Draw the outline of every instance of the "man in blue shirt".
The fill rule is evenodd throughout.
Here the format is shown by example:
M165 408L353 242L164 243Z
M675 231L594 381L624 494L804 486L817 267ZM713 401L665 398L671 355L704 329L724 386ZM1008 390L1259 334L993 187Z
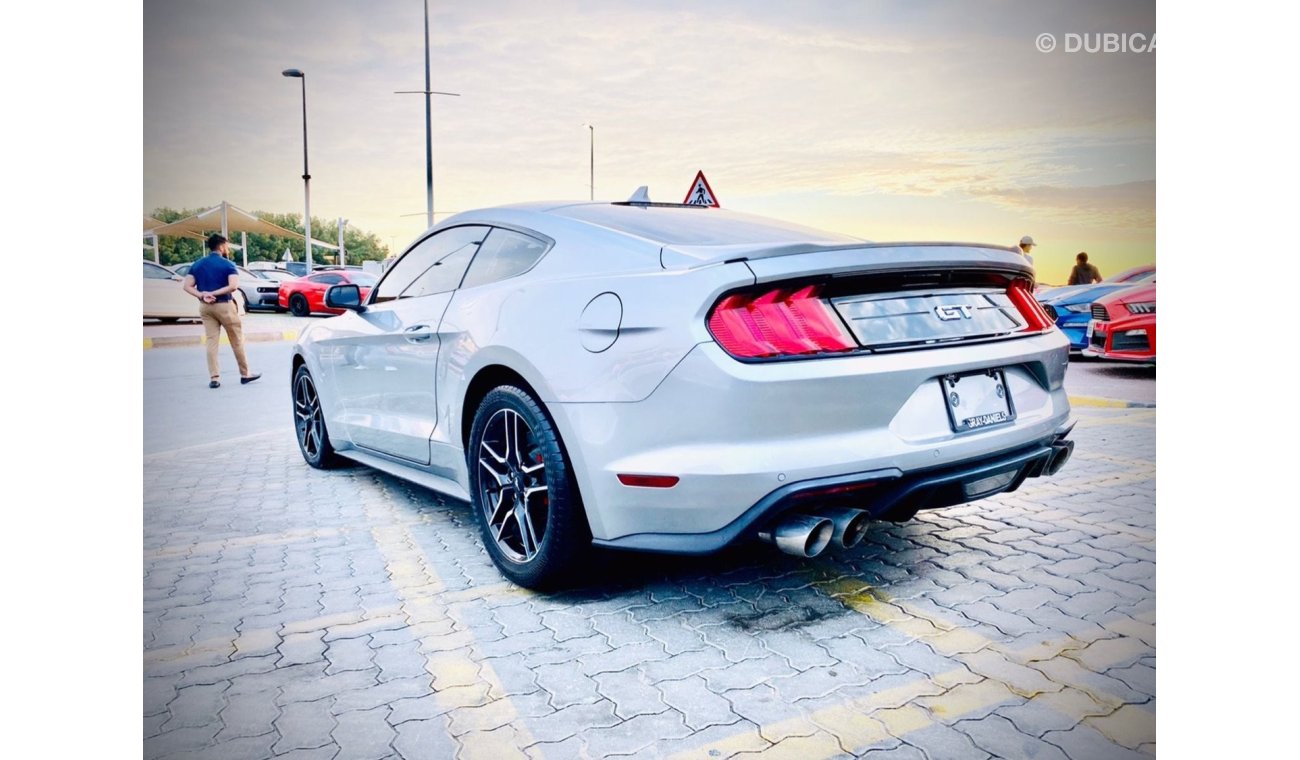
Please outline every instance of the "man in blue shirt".
M242 326L237 307L231 295L238 287L238 272L234 264L227 259L229 248L227 239L219 234L212 234L206 242L209 253L191 266L184 280L184 290L200 300L199 312L205 328L206 358L210 379L209 388L220 388L218 353L221 329L224 328L238 365L242 385L252 382L261 376L249 371L242 339Z

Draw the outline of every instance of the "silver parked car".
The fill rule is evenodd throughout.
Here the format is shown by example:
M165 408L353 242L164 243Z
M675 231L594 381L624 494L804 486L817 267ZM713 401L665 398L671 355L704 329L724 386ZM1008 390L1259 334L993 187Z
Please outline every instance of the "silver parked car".
M292 401L300 448L309 465L325 468L345 457L472 503L487 551L506 577L535 589L573 579L591 546L700 555L758 537L801 557L857 543L871 519L907 520L921 509L964 503L1018 487L1027 478L1056 473L1072 453L1070 407L1063 386L1069 343L1033 299L1033 269L1014 248L950 243L879 244L716 208L631 202L623 203L535 203L461 213L429 230L393 264L363 302L354 284L331 287L326 303L349 311L307 327L297 343L292 366Z
M236 265L238 277L238 290L232 295L240 314L244 314L250 309L276 310L278 306L278 280L266 276L265 272L252 270ZM183 277L187 274L193 262L176 266L174 272Z

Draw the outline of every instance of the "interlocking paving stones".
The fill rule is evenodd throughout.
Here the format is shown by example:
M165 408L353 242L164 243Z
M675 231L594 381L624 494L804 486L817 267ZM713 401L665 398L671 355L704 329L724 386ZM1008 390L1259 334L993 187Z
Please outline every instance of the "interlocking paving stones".
M148 456L145 463L144 706L145 757L451 758L500 757L840 757L1147 757L1155 752L1154 409L1079 409L1075 459L1057 476L978 503L923 513L907 524L876 523L862 546L802 562L757 545L702 559L598 554L600 584L542 596L503 582L480 545L469 507L361 466L323 473L304 466L289 432Z

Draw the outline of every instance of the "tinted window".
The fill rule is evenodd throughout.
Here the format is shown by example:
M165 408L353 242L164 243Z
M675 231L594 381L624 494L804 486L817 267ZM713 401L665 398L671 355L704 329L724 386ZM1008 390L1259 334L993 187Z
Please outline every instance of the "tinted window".
M466 288L498 281L517 275L531 268L548 249L549 244L535 238L509 230L494 228L483 244L461 286Z
M172 279L172 273L162 267L147 262L143 262L143 277L147 279Z
M401 297L417 297L455 289L479 244L490 229L480 226L453 227L437 233L420 242L391 266L373 293L370 303L379 303Z
M340 284L344 282L344 278L338 274L322 274L310 277L309 279L314 282L333 285L334 284Z

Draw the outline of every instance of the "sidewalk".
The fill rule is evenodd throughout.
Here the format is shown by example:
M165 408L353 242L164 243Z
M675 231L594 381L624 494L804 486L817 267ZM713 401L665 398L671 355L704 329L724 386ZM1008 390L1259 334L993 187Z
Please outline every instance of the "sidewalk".
M300 317L272 312L249 312L243 318L244 341L254 342L294 341L305 326L325 317ZM204 340L204 328L200 321L163 324L153 320L143 322L143 349L165 347L202 345ZM223 330L222 344L228 343Z

